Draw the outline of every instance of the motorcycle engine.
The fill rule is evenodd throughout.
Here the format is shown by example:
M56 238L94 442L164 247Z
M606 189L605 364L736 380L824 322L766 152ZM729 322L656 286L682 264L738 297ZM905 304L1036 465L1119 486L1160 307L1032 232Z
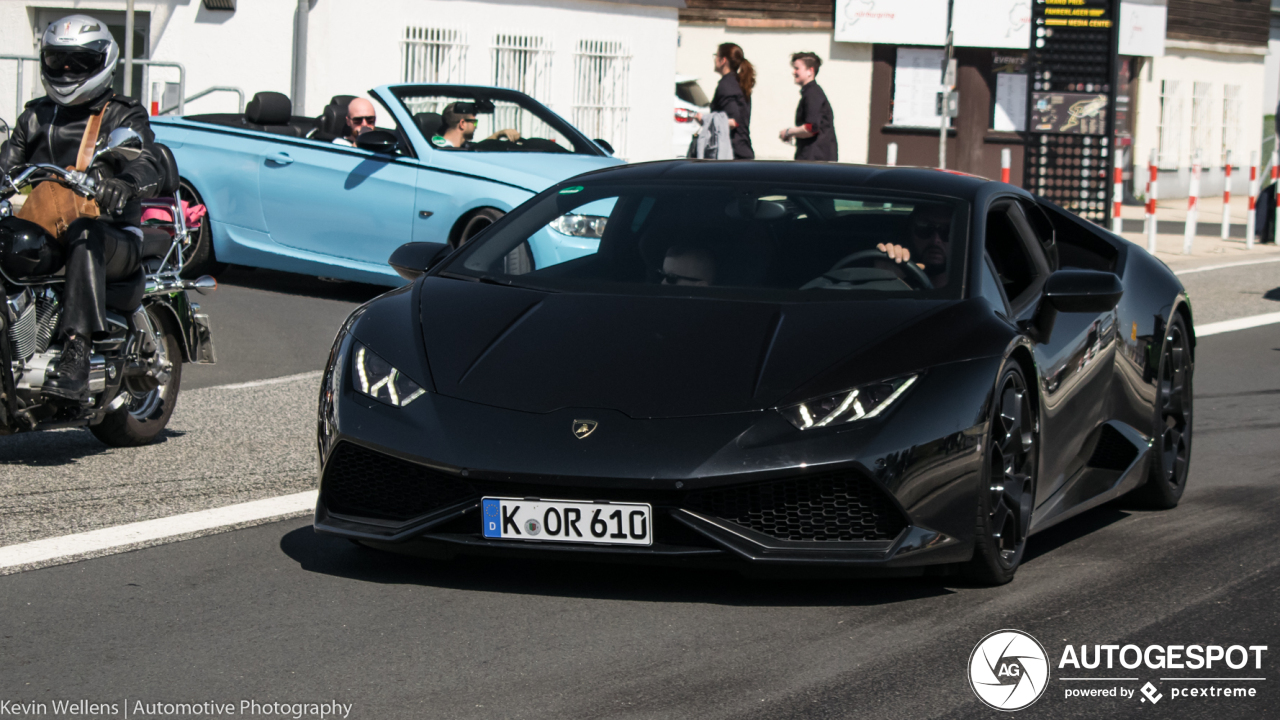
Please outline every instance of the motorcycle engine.
M55 295L44 290L37 296L29 287L20 292L6 298L5 309L8 316L9 338L15 361L25 362L38 353L45 352L50 345L60 317L61 308Z

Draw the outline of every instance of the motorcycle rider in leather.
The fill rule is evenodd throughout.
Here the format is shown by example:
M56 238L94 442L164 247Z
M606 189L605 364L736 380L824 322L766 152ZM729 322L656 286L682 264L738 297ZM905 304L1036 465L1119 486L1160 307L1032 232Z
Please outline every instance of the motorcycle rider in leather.
M147 114L138 101L114 94L112 85L120 52L105 24L87 15L71 15L49 25L40 43L41 76L47 95L27 103L7 142L0 146L0 172L8 173L17 165L44 163L65 167L74 167L90 113L103 113L96 148L103 148L110 133L117 128L130 127L143 138L142 155L130 162L101 160L88 170L95 183L101 217L76 219L59 240L65 248L65 287L59 333L63 349L56 368L43 384L45 394L82 402L87 396L92 339L106 337L106 283L125 279L138 270L141 248L140 199L153 195L164 179L164 165L155 148Z

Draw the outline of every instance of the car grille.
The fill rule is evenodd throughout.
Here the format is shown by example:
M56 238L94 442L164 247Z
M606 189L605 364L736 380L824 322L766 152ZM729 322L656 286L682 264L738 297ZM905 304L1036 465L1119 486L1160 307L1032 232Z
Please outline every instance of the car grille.
M397 521L409 520L478 496L472 486L456 477L344 442L334 450L325 469L322 485L323 502L332 513Z
M693 492L686 497L685 506L696 512L729 521L780 540L823 542L882 541L894 539L907 524L902 514L874 481L852 472L843 472L788 479L758 484L720 488Z

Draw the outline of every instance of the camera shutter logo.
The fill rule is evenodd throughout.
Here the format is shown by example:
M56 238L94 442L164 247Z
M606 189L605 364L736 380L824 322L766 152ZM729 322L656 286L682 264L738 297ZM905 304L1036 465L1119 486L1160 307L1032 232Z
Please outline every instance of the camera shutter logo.
M1046 689L1049 677L1048 656L1042 645L1032 636L1019 630L1005 629L988 634L974 648L969 660L968 673L971 688L983 703L996 710L1011 711L1024 709L1038 700Z

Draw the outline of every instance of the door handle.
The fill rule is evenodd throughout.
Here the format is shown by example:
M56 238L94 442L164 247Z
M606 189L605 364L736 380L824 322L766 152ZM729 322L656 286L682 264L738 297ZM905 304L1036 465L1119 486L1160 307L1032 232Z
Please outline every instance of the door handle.
M287 153L281 152L278 152L267 155L266 159L271 162L281 165L288 165L295 161Z

